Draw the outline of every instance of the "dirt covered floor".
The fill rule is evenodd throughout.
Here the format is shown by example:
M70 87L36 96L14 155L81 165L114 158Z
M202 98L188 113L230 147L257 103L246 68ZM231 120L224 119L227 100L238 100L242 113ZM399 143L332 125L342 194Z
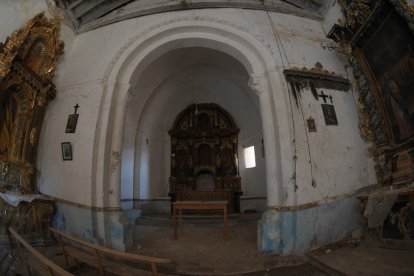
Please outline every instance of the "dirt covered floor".
M274 276L278 275L289 276L338 276L369 276L373 275L390 276L403 276L414 275L414 250L401 250L385 248L376 234L362 232L361 238L355 239L350 238L318 249L301 256L261 255L257 249L257 223L260 214L243 214L238 217L233 217L229 222L229 237L226 241L223 236L223 221L184 221L184 233L179 233L177 240L173 238L172 219L168 216L162 216L140 217L133 227L133 235L135 247L129 250L133 253L151 256L168 258L172 260L173 264L167 267L159 267L160 275L231 275L254 276ZM19 256L17 248L12 248L12 254L8 254L9 250L3 249L0 253L0 265L2 270L8 264L12 265L3 275L27 275L23 261ZM65 267L63 255L56 243L47 247L36 247L40 252L60 266ZM71 272L78 276L99 275L99 271L85 265L71 267Z
M229 237L226 241L223 236L223 221L184 221L184 233L178 233L178 240L173 240L172 218L159 216L141 217L134 227L134 237L136 248L130 251L140 254L168 258L174 262L175 266L163 272L167 274L184 275L242 275L246 276L273 275L308 275L312 276L325 275L356 275L360 276L381 275L399 276L414 275L414 251L383 248L375 236L363 234L362 240L355 241L350 238L340 242L319 249L301 256L261 255L257 249L257 223L261 214L243 214L229 221Z
M225 241L223 233L223 221L184 221L183 233L178 232L178 239L174 241L173 236L172 220L167 217L141 217L134 229L134 237L136 249L130 251L140 254L168 258L175 262L175 273L193 275L238 275L242 274L251 275L329 275L314 265L304 256L293 256L283 257L272 255L264 256L257 251L257 222L260 216L259 214L244 214L237 218L229 219L229 238ZM282 267L291 267L287 270Z

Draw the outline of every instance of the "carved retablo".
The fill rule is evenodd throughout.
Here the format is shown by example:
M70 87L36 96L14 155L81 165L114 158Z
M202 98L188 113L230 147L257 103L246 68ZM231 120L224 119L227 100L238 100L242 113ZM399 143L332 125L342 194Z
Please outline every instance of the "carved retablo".
M0 42L0 192L11 190L23 193L35 193L36 161L38 139L44 115L48 100L53 98L55 94L55 87L52 82L53 74L60 56L63 52L63 44L59 39L59 20L48 20L43 14L39 14L33 18L22 28L15 31L9 36L4 44Z
M366 140L373 141L375 145L371 152L376 162L376 168L378 181L383 184L400 184L411 183L414 179L413 155L414 149L414 100L413 95L414 81L414 27L413 6L406 0L357 0L349 1L341 0L346 21L334 25L328 36L344 49L340 52L346 53L354 72L355 84L358 95L358 105L360 116L360 126L361 134Z
M230 114L216 104L200 104L196 105L191 105L178 115L173 127L169 132L171 136L171 163L170 194L173 200L185 194L191 194L194 200L213 196L230 194L230 211L239 211L239 196L242 194L240 182L238 158L237 152L238 136L239 130Z

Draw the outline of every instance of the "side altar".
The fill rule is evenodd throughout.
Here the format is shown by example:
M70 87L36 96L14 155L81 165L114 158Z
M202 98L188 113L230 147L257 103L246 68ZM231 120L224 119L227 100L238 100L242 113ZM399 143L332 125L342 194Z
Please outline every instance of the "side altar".
M11 227L28 240L34 242L44 242L46 238L47 228L54 212L54 201L48 197L38 194L36 187L36 164L39 136L48 101L55 97L55 86L52 82L53 74L59 58L63 51L63 44L59 39L59 27L60 23L56 20L49 20L42 14L38 14L23 27L12 33L4 43L0 43L0 243L8 241L7 228Z

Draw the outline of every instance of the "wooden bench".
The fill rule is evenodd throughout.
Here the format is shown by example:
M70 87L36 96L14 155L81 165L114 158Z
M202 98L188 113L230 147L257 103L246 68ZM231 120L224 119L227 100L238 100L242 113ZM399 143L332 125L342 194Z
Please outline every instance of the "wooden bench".
M28 275L34 275L35 272L39 273L39 275L52 275L67 276L74 275L60 267L44 256L29 244L18 234L11 228L9 228L9 231L13 237L16 241L21 257L24 261L27 269ZM29 254L24 254L22 246L27 250Z
M175 192L174 202L177 201L227 201L228 203L227 207L227 211L229 214L234 212L233 205L233 192L230 190L224 190L206 191L188 190L183 191L179 191ZM187 213L198 213L193 210L192 211L188 210ZM211 213L210 211L204 209L204 212ZM172 203L171 205L171 211L172 209Z
M177 191L176 194L176 201L220 201L225 200L229 202L230 202L232 192L229 190L206 191L185 190L187 191Z
M177 225L176 221L177 215L177 209L179 213L179 219L181 232L183 232L183 227L182 223L183 219L182 211L185 210L223 210L224 234L224 239L227 239L228 235L227 222L227 211L228 201L174 201L173 204L173 221L174 235L174 239L177 239Z
M147 275L151 274L147 271L122 263L127 262L142 264L143 263L151 264L152 275L157 275L157 265L165 265L171 262L169 259L159 258L152 257L123 252L100 246L87 242L51 228L48 229L58 237L59 244L64 256L66 264L69 268L69 256L73 258L78 263L84 263L99 269L100 275L104 275L106 272L118 275Z

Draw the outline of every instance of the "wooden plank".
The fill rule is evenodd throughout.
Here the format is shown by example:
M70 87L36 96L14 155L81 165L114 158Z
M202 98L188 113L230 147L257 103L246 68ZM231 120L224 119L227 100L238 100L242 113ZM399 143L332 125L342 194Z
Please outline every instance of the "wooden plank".
M49 228L52 232L66 239L91 249L96 249L102 253L112 256L118 257L128 261L136 261L149 263L153 262L159 264L169 264L171 261L168 259L147 256L134 254L115 250L90 243L63 233L52 228Z
M9 230L12 235L16 240L16 241L24 246L31 254L33 256L39 261L47 268L50 268L56 275L67 276L73 275L57 265L44 256L39 252L36 250L29 244L19 235L11 228L9 228Z
M81 262L96 268L102 273L109 272L118 275L152 275L153 273L138 268L132 267L106 259L100 257L100 261L94 256L92 252L87 252L75 247L69 245L65 245L66 251L68 255L77 260Z
M65 245L65 249L66 253L74 259L78 260L80 262L85 263L98 269L99 269L99 264L97 261L96 257L89 253L69 245Z
M123 252L92 244L51 228L49 228L51 232L57 234L60 240L65 239L71 243L80 247L80 249L71 245L64 244L62 240L62 248L63 252L81 263L85 263L98 269L103 276L106 271L117 275L145 275L149 272L137 268L122 264L122 261L142 262L150 264L152 269L152 275L157 275L156 264L167 264L172 262L168 259L151 257ZM110 256L120 260L121 264L104 258L104 256ZM88 252L82 249L88 250Z

